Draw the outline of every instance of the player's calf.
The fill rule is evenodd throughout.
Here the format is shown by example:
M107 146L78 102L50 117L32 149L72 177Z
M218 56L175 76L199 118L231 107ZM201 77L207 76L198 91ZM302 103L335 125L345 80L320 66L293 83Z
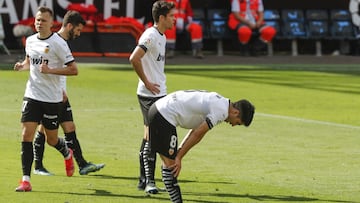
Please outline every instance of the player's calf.
M173 170L163 167L162 168L162 175L163 181L168 192L170 196L171 201L175 203L182 203L182 197L179 185L178 184L177 178L173 176L172 171Z

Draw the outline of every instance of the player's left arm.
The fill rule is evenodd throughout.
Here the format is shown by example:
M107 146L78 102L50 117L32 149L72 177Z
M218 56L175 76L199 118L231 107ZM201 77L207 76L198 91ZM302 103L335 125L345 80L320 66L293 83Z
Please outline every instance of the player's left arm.
M210 129L207 122L205 120L204 122L200 124L197 128L190 130L181 143L176 157L175 160L175 164L170 168L173 168L173 173L176 178L179 174L181 169L181 161L182 159L191 148L201 141L204 136L208 131Z

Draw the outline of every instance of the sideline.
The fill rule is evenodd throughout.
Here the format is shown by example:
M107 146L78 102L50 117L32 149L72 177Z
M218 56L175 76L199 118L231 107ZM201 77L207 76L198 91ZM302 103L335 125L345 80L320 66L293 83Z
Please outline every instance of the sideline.
M306 123L309 123L318 124L332 126L345 128L352 129L360 130L360 126L357 126L345 124L341 124L330 122L322 121L307 119L300 118L294 117L286 116L271 114L260 113L256 113L257 117L258 115L260 116L272 118L284 119L289 120L298 121Z

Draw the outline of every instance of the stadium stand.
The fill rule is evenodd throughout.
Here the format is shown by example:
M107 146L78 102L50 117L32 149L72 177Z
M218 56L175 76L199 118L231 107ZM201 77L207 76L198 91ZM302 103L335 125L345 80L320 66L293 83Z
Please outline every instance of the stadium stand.
M74 56L81 56L96 57L103 56L103 52L102 54L101 51L99 44L98 46L98 38L96 30L96 24L87 24L83 29L81 33L81 37L80 37L75 40L70 40L68 43L72 51Z
M303 45L297 41L306 42L315 42L315 56L322 56L322 45L325 40L344 40L342 41L356 40L356 36L359 34L356 27L352 22L349 10L337 9L330 10L326 9L265 9L264 14L264 21L269 25L273 26L277 31L275 38L275 44L283 40L291 41L291 55L296 57L299 53L298 48ZM218 56L222 56L224 53L224 41L229 41L230 40L232 44L235 35L228 29L227 22L229 11L228 9L216 9L203 8L199 9L194 9L194 21L195 21L202 25L204 39L216 41L216 51ZM274 52L273 43L269 43L267 48L268 56L272 56Z
M130 22L120 22L118 23L98 23L97 29L98 35L98 43L101 47L101 52L104 56L115 57L129 57L133 48L137 46L137 41L140 37L143 30L139 28Z
M4 41L3 41L5 38L5 33L3 28L3 24L1 14L0 16L0 46L4 51L6 54L11 55L10 52L4 43Z
M315 42L315 56L322 56L324 41L340 41L340 50L345 43L345 47L350 47L350 43L354 41L359 44L359 28L353 23L351 11L344 9L266 9L264 12L264 19L267 24L272 26L278 31L273 42L269 44L267 48L268 56L272 56L274 52L274 46L280 46L282 41L290 42L292 56L297 56L299 53L298 48ZM73 50L74 56L86 56L93 57L97 56L120 57L128 57L132 50L144 29L136 20L124 17L114 17L101 22L89 23L85 26L79 39L70 41L69 46ZM193 20L201 25L203 29L203 38L211 43L215 42L217 56L224 56L224 42L234 45L235 34L228 28L227 21L228 15L230 11L227 9L198 8L193 10L194 14ZM53 31L57 31L62 25L56 21ZM2 41L3 37L2 37L0 46L7 50ZM33 23L29 24L34 30Z

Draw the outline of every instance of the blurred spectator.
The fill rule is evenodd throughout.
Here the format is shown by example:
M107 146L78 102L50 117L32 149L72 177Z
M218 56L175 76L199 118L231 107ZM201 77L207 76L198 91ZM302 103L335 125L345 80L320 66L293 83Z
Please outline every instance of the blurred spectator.
M191 46L193 51L193 56L200 59L205 58L202 52L203 42L202 44L203 36L203 31L201 25L197 24L198 23L193 22L193 12L190 0L165 0L169 2L174 2L176 9L175 18L176 16L176 25L170 30L166 30L165 34L167 38L167 58L171 58L174 57L174 52L176 44L176 40L177 34L188 32L190 33L191 42Z
M230 29L236 31L237 37L239 42L244 45L248 44L251 39L252 35L259 36L260 41L254 42L251 48L252 53L254 54L266 43L271 42L276 33L275 28L269 26L264 23L263 16L264 8L262 0L231 0L231 12L228 21L228 25Z

